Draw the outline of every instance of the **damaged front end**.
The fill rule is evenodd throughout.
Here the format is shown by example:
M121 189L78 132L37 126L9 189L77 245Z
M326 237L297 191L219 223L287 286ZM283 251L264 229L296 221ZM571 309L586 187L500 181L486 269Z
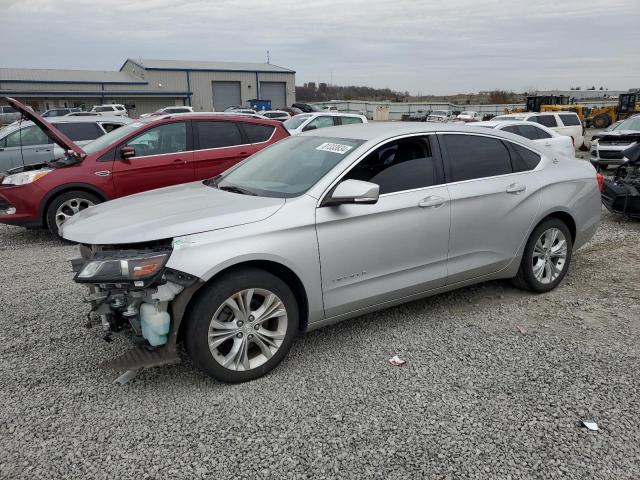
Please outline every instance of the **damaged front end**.
M82 257L71 261L75 274L74 281L87 285L90 289L86 301L92 306L88 316L88 326L101 325L105 333L104 339L109 341L113 332L128 332L137 347L121 356L102 365L120 370L135 370L147 367L179 362L176 345L178 328L188 301L200 284L197 277L165 267L172 252L172 240L161 240L142 244L124 245L82 245L80 249Z
M602 190L602 201L606 208L613 213L621 214L629 218L640 218L640 134L638 134L634 145L623 152L626 161L617 169L613 178L604 180Z

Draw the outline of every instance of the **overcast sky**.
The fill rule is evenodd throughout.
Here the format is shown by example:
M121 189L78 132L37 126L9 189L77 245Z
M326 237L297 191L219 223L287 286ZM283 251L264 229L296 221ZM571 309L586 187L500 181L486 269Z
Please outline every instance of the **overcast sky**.
M446 0L321 0L112 0L101 2L77 0L0 0L0 67L59 68L118 70L127 57L264 62L269 49L272 63L297 70L296 84L312 81L387 87L412 93L443 94L498 89L517 90L602 86L612 89L640 88L640 0Z

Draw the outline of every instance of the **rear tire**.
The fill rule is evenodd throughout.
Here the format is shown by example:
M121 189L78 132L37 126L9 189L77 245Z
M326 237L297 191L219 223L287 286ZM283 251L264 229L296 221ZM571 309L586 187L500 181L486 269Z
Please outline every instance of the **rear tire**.
M62 238L59 232L60 227L70 218L81 211L91 206L101 203L103 201L95 195L85 191L78 190L76 191L70 191L63 193L52 200L47 209L46 216L46 224L51 233L58 238Z
M539 293L547 292L556 288L568 271L572 255L572 237L566 224L557 218L549 218L536 227L527 242L521 262L520 268L513 282L515 286Z
M266 271L255 268L247 268L224 274L206 287L195 303L187 319L184 340L186 350L196 366L208 375L221 382L238 383L256 379L268 373L282 361L290 349L298 330L299 321L298 304L292 291L281 279Z
M607 114L601 113L603 114L599 114L594 117L591 123L593 127L599 129L606 128L611 124L611 120L610 118Z

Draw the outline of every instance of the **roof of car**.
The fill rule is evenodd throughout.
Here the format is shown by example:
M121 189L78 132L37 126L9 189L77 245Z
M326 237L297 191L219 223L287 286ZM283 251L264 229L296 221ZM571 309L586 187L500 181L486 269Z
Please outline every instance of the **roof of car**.
M281 122L269 119L260 115L254 114L245 114L234 112L183 112L179 113L170 113L142 118L138 119L137 121L145 123L154 122L158 122L169 119L177 119L181 118L188 119L198 118L199 119L210 120L221 119L238 121L257 120L274 125L282 125Z
M489 130L485 127L478 127L467 124L435 123L395 122L374 122L363 124L352 124L311 130L302 134L308 136L330 137L335 138L356 139L368 141L381 140L387 139L395 136L424 133L445 132L478 133L487 134ZM499 130L495 130L490 134L511 139L517 138L516 136L507 132L503 132Z
M310 116L347 116L360 117L364 117L364 115L359 114L342 112L332 111L320 111L318 112L306 112L293 116L303 116L301 115Z

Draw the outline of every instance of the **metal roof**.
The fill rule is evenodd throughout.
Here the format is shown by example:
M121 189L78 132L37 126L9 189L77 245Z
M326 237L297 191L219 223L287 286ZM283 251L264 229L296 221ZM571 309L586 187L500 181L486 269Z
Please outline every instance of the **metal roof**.
M9 68L0 68L0 82L25 83L63 83L67 84L72 83L85 84L89 83L94 84L147 84L147 82L126 72L118 71L69 70L47 69Z
M269 63L230 62L202 61L180 60L142 59L129 58L128 60L144 69L159 70L190 70L213 71L230 71L255 72L294 73L295 71Z

